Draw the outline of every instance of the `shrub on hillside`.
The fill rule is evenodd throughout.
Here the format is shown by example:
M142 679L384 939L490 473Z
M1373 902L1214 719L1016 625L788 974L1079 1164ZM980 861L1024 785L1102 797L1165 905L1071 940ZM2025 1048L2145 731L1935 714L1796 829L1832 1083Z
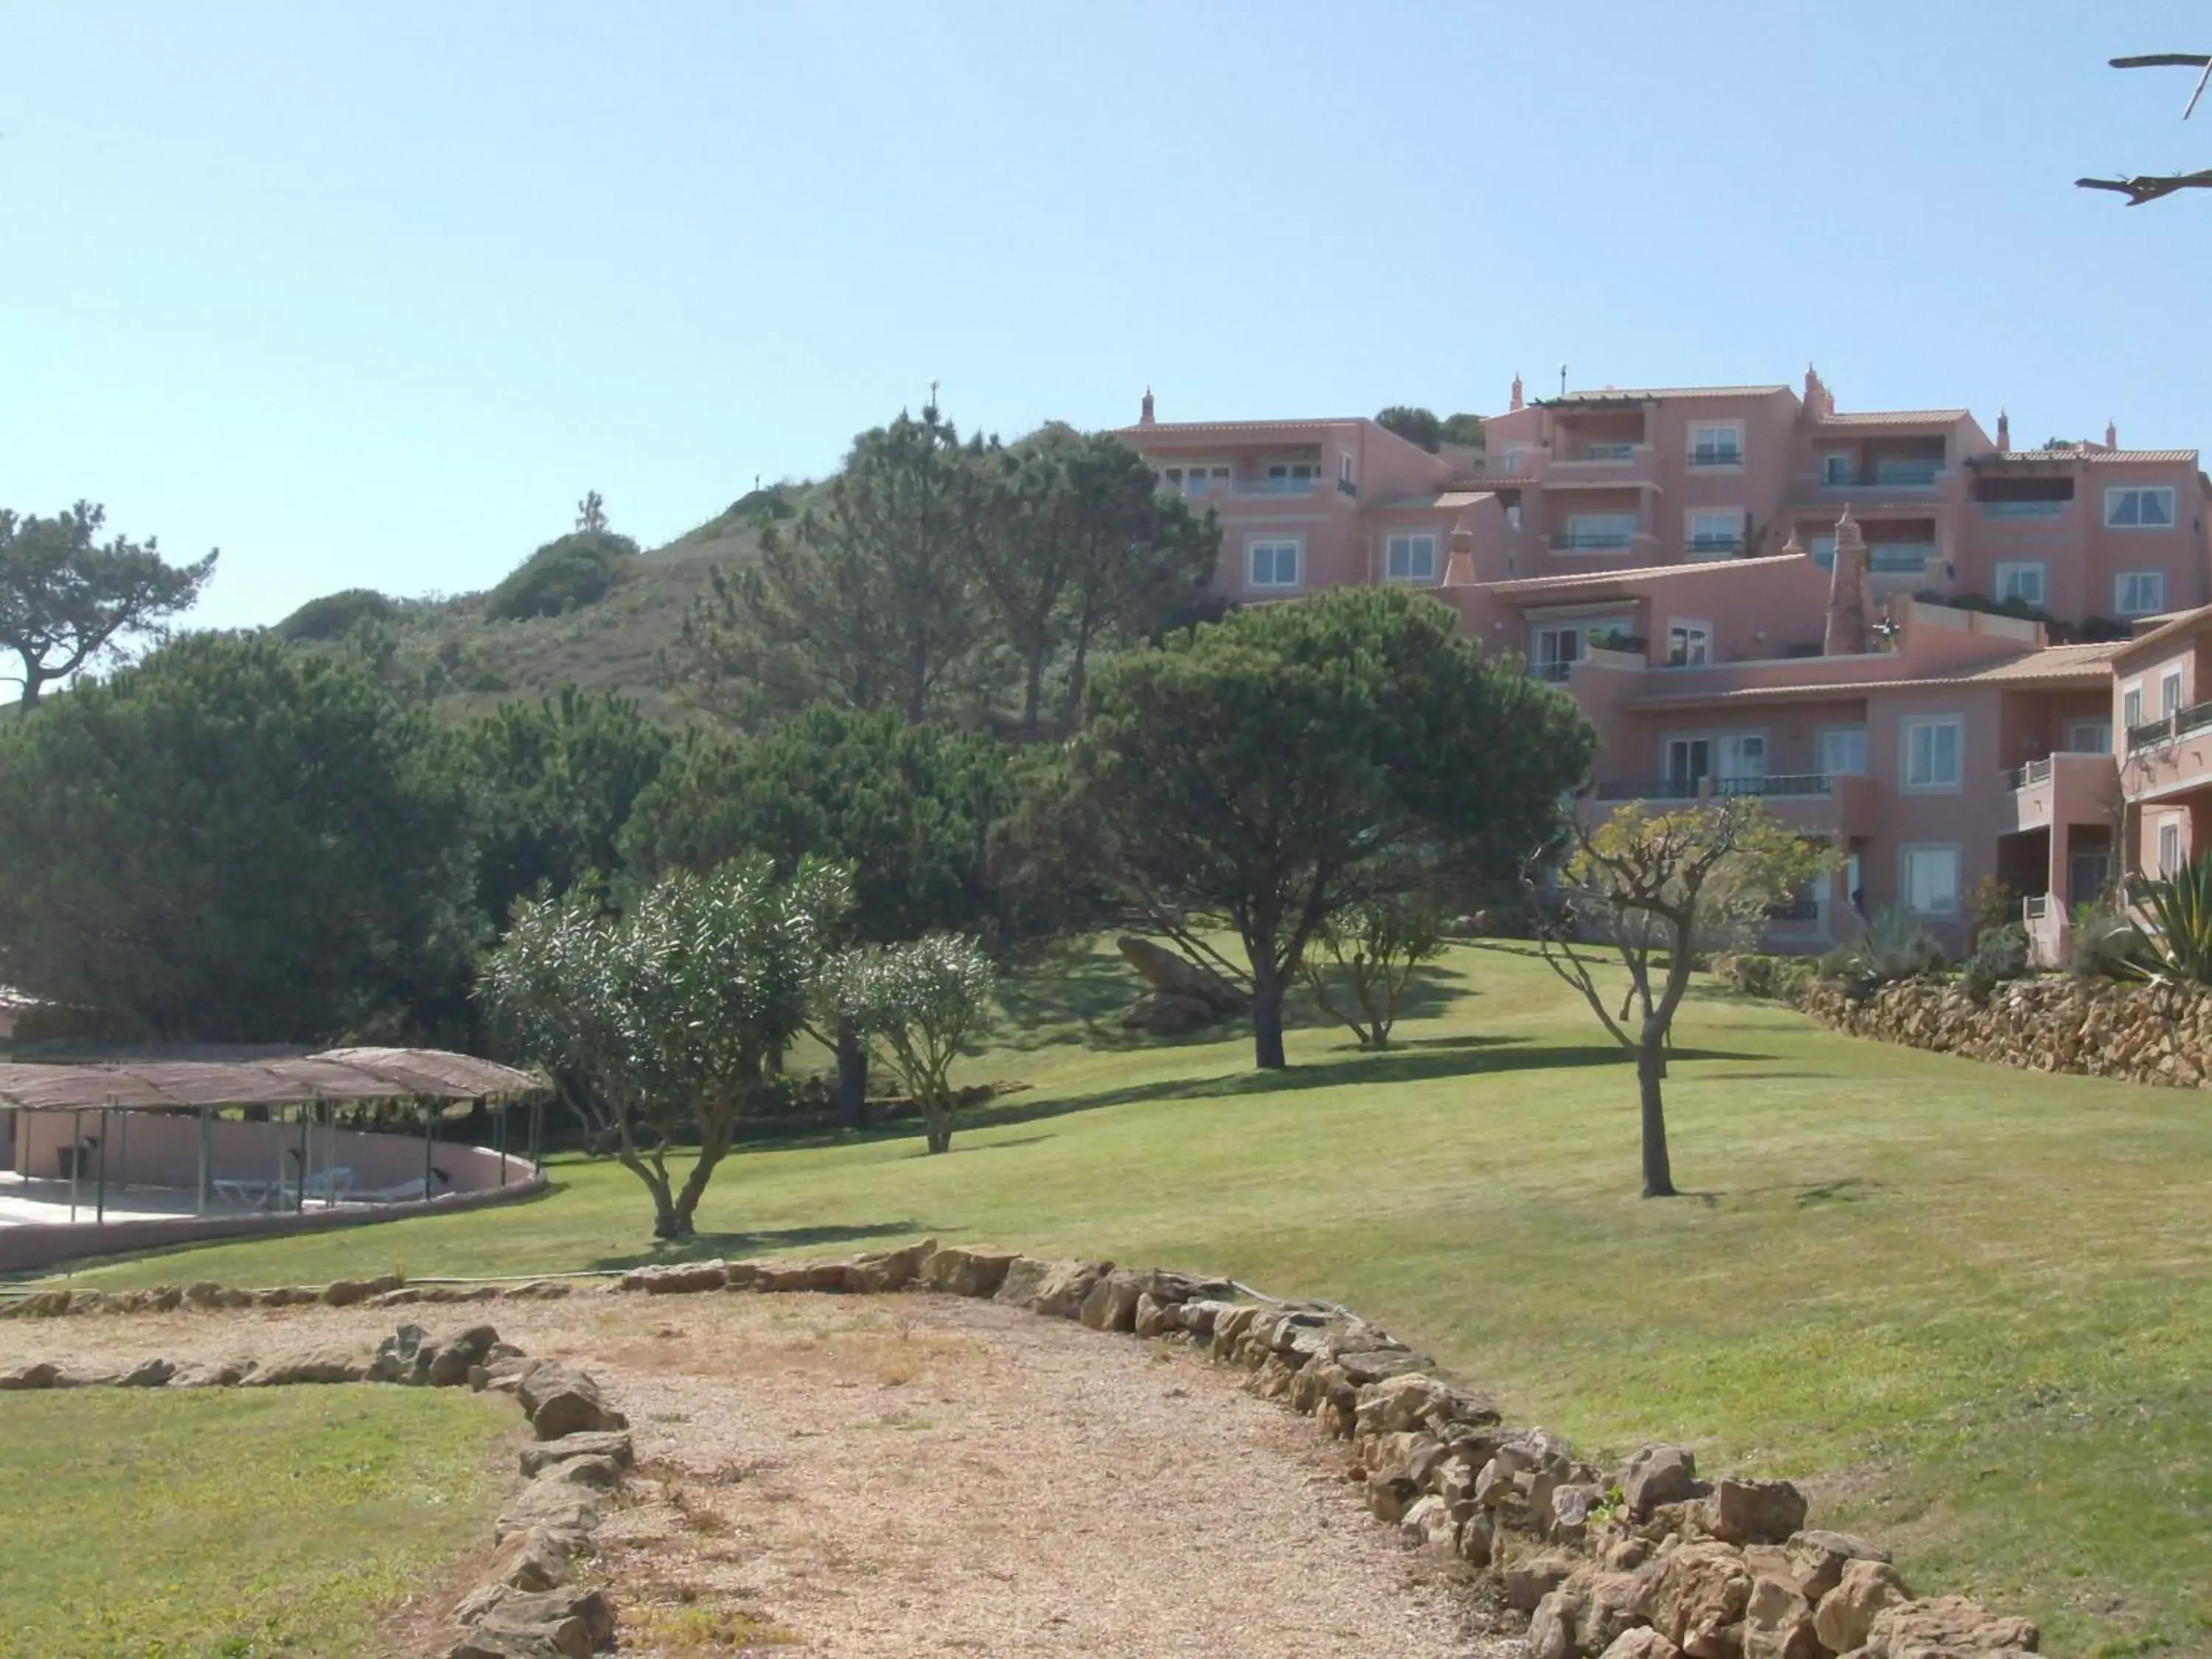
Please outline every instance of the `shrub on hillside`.
M346 637L363 621L391 621L397 609L391 599L372 589L352 588L310 600L276 625L276 635L288 642L329 641Z
M1765 1000L1794 1002L1815 976L1817 965L1813 958L1752 952L1728 952L1714 958L1713 971L1732 988L1745 994Z
M1977 1003L1985 1003L1996 984L2025 977L2030 973L2028 942L2025 927L2016 922L1982 931L1964 968L1962 986Z
M2075 906L2070 919L2067 939L2067 971L2078 977L2112 979L2129 975L2136 957L2141 935L2118 893Z
M1884 985L1921 977L1941 969L1946 961L1940 944L1928 929L1899 909L1886 908L1876 911L1863 922L1859 937L1820 958L1820 977L1839 985L1853 1000L1863 1000Z
M639 554L635 542L614 532L586 531L569 533L540 548L489 592L484 613L489 620L518 620L556 616L586 606L605 596Z

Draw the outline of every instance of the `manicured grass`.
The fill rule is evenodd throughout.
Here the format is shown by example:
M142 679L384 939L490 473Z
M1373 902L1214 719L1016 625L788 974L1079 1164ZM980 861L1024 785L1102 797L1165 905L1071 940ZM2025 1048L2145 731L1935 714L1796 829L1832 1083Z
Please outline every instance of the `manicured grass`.
M271 1390L106 1391L0 1395L0 1654L41 1659L111 1659L122 1655L198 1659L355 1654L376 1630L378 1613L459 1553L483 1540L509 1471L496 1449L514 1429L512 1408L465 1391L301 1387Z
M844 1249L921 1233L1225 1271L1271 1292L1328 1296L1371 1314L1498 1395L1512 1420L1546 1423L1600 1456L1660 1437L1690 1440L1709 1467L1787 1474L1814 1486L1819 1521L1881 1535L1918 1586L1971 1593L2042 1620L2050 1652L2212 1651L2212 1105L2202 1094L2011 1072L1833 1036L1787 1011L1705 991L1685 1010L1668 1094L1679 1201L1638 1200L1633 1077L1579 1003L1516 948L1460 947L1438 965L1392 1053L1363 1056L1320 1026L1295 1031L1287 1076L1254 1076L1242 1037L1131 1048L1104 1016L1127 988L1102 958L1018 988L1023 1042L977 1060L971 1073L1031 1084L933 1159L908 1137L744 1152L718 1176L702 1212L701 1255ZM563 1165L559 1193L523 1207L311 1238L206 1249L84 1274L93 1283L316 1281L344 1273L503 1271L624 1262L648 1255L645 1197L618 1167Z

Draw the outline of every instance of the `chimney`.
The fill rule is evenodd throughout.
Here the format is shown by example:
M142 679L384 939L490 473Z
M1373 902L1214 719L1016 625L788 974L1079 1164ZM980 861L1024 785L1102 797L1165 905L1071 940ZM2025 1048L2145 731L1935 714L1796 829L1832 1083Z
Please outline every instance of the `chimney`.
M2117 450L2117 434L2115 422L2108 420L2104 439L2105 447L2108 450Z
M1155 400L1152 389L1148 386L1143 395L1140 405L1139 425L1148 427L1155 424Z
M1996 439L1996 447L2001 452L2009 452L2011 448L2008 415L2001 410L1997 422Z
M1449 556L1441 585L1447 588L1461 588L1475 586L1476 579L1473 563L1473 536L1470 530L1454 529L1449 538Z
M1788 536L1778 556L1806 556L1806 550L1799 540L1796 528L1794 523L1790 526Z
M1510 410L1516 411L1524 408L1524 393L1522 379L1517 371L1512 380L1510 392Z
M1814 420L1826 419L1834 412L1834 403L1832 396L1812 364L1808 363L1805 376L1803 402L1807 415Z
M1867 552L1864 539L1847 506L1836 526L1836 542L1823 642L1823 655L1864 654L1867 647L1868 608Z

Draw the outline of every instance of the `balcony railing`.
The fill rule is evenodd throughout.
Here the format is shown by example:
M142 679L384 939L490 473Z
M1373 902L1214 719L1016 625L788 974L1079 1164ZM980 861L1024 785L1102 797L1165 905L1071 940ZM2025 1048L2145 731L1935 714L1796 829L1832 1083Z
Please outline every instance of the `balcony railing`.
M1580 453L1569 459L1590 462L1612 463L1627 462L1633 459L1636 446L1630 442L1589 443L1583 447Z
M1336 487L1339 493L1349 497L1356 498L1358 492L1355 482L1352 479L1340 475L1336 481Z
M1740 553L1745 545L1741 535L1699 535L1691 538L1688 545L1693 554L1705 556L1730 556Z
M1984 501L1978 504L1984 517L2001 520L2040 520L2058 518L2072 502L2069 501L2051 500L2031 501Z
M1547 683L1561 684L1568 681L1573 664L1572 660L1547 660L1529 663L1528 670L1529 676Z
M1700 781L1694 779L1660 779L1599 784L1595 793L1600 801L1628 801L1645 799L1683 800L1697 799L1700 790Z
M2125 732L2125 747L2130 751L2169 741L2177 735L2175 716L2169 715L2160 719L2128 726Z
M1688 457L1689 465L1695 467L1740 466L1742 463L1742 451L1739 448L1699 447L1691 451Z
M1717 780L1714 793L1721 797L1748 796L1759 798L1826 796L1834 792L1831 775L1824 773L1776 774L1761 776Z
M1314 494L1320 487L1321 482L1317 476L1248 479L1234 479L1230 482L1228 493L1236 496L1299 496Z
M2010 787L2015 792L2047 781L2051 777L2053 763L2051 758L2047 757L2032 761L2008 774Z
M1569 532L1554 533L1550 538L1553 548L1576 550L1626 550L1632 545L1632 532Z
M1869 568L1874 574L1923 573L1934 560L1936 550L1933 544L1888 543L1868 544Z
M1600 784L1595 793L1601 801L1648 799L1692 799L1699 797L1708 784L1715 799L1743 797L1765 798L1825 797L1833 793L1833 777L1825 772L1724 778L1644 780Z

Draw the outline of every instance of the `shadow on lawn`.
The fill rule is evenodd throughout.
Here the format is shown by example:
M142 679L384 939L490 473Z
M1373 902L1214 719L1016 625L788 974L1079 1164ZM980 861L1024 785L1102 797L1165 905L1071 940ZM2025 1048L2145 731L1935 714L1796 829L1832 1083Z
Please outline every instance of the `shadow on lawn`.
M644 1265L720 1258L740 1258L890 1237L907 1239L927 1235L934 1230L916 1220L904 1219L848 1226L817 1225L731 1232L702 1232L679 1243L661 1243L635 1252L597 1257L586 1265L596 1269L619 1269Z

